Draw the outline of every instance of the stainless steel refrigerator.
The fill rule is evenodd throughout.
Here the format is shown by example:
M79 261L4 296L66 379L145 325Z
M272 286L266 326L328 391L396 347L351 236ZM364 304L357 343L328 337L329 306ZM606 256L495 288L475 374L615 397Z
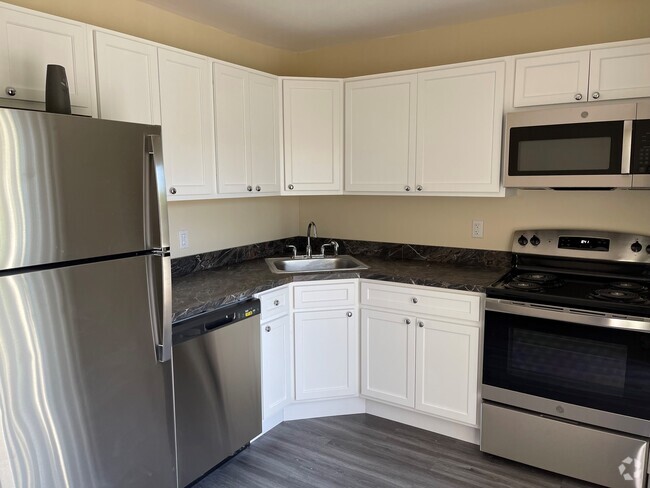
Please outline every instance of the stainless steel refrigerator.
M0 109L0 487L175 487L176 480L171 353L171 284L166 202L159 127L29 111Z

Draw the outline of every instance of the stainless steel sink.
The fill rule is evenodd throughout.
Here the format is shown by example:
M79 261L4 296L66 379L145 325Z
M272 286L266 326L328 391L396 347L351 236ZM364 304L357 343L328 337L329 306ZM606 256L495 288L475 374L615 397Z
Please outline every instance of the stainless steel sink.
M268 258L265 260L271 271L278 274L299 273L311 273L341 271L348 271L368 269L368 266L350 255L335 256L320 258L299 258L295 259L289 258Z

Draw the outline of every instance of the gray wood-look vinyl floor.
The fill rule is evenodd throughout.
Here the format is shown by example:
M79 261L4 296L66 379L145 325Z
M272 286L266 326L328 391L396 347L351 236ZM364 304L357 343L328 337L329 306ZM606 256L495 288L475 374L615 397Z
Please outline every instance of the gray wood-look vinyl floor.
M333 487L375 488L420 487L445 488L477 487L486 488L583 488L596 486L479 452L478 446L374 416L361 414L284 422L256 441L248 448L194 485L194 488L323 488Z

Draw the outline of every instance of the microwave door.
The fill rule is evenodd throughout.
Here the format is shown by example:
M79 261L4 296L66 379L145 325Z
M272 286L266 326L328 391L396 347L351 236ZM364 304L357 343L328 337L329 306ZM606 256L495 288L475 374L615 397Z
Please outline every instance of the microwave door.
M589 110L570 108L557 109L533 112L523 112L508 114L506 120L505 160L506 172L504 182L506 187L522 188L579 189L598 189L629 188L633 185L630 168L632 125L636 110L634 103L620 107L609 106L607 112L592 106Z

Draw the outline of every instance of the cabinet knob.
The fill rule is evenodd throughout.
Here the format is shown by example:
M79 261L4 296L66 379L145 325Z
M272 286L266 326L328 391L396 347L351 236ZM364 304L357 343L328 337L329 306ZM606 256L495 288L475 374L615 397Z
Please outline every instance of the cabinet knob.
M407 185L407 186L404 187L404 190L408 192L411 190L411 187Z
M294 186L295 185L292 184L288 185L288 189L291 190L295 189L294 188Z
M246 189L247 189L247 191L251 192L252 190L252 186L248 185Z
M416 188L417 191L422 191L423 189L424 188L420 185L419 184Z
M347 317L352 317L353 313L352 315L352 312L347 312Z
M170 187L169 190L170 194L175 195L177 192L176 188L174 187Z
M419 320L418 325L421 329L422 328L424 327L424 322L420 321Z
M274 303L274 306L279 306L280 302L277 298L273 303Z
M266 333L267 332L270 332L271 330L271 326L267 325L265 328Z
M259 185L255 187L255 189L257 192L261 191L261 187Z
M412 303L416 304L418 303L418 299L415 297L414 297L411 299Z
M574 99L578 101L582 99L583 97L581 93L577 93L576 95L575 93Z
M410 325L411 324L411 320L407 318L404 321L406 325Z
M6 90L7 95L12 96L12 97L16 95L16 89L13 87L7 87Z
M595 92L592 94L592 98L594 99L598 99L600 98L600 94L599 92Z

